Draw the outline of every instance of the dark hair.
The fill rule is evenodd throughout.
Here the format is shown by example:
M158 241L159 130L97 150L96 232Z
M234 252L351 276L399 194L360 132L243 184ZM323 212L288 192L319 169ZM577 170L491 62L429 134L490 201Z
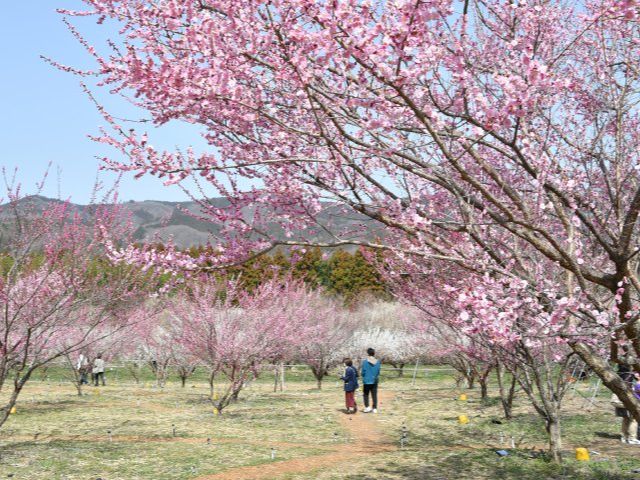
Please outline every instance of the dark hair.
M618 375L624 382L631 383L633 380L633 373L629 365L625 363L622 363L618 365Z
M370 356L374 356L375 354L375 350L372 348L368 348L367 350L367 354Z
M343 361L346 366L353 366L353 363L351 359L349 358L345 358Z
M633 383L634 379L634 373L632 372L627 372L620 375L619 375L622 380L627 383Z

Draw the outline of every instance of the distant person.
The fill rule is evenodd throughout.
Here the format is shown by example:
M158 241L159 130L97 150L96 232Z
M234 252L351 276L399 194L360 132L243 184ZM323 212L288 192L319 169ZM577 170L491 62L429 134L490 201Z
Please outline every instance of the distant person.
M89 365L87 358L83 353L80 353L76 366L79 376L79 385L85 385L89 383L88 381Z
M381 364L379 360L375 357L375 350L372 348L368 348L367 353L368 357L362 361L361 372L364 387L363 394L364 405L365 407L364 412L367 413L372 412L377 414L378 402L378 384ZM372 400L372 409L369 405L369 394L371 394Z
M612 394L611 403L615 408L615 415L622 418L621 442L624 443L634 445L640 445L640 441L638 439L638 423L626 408L617 395ZM618 374L622 380L631 384L635 395L640 401L640 388L637 388L639 378L638 373L634 375L627 366L621 365L618 370ZM636 381L634 385L634 376Z
M95 386L99 386L99 382L101 379L102 386L106 386L105 377L105 363L100 354L99 354L94 361L93 368L92 372L94 376Z
M344 382L345 399L347 414L355 414L357 411L357 407L355 397L355 392L358 388L358 375L357 370L353 367L353 363L351 359L347 358L344 360L345 370L344 374L341 378Z

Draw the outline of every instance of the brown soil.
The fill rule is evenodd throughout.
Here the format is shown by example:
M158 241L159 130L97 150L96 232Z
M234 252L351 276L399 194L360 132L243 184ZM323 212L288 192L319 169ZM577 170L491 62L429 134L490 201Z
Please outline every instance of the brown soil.
M347 444L339 443L328 452L323 454L310 457L279 461L267 464L235 468L216 474L199 477L195 480L248 480L275 479L283 475L313 472L325 467L339 468L341 464L353 460L354 456L368 456L392 450L396 448L384 433L376 419L376 415L359 413L355 415L341 414L341 423L349 439ZM380 399L383 403L388 404L394 396L391 392L381 392Z

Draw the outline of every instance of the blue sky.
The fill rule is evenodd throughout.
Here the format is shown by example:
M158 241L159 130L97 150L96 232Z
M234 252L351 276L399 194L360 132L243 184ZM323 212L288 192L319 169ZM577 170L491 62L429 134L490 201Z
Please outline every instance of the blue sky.
M40 59L41 54L65 64L83 68L91 67L90 58L63 24L55 8L83 8L80 0L37 0L33 1L10 1L3 5L3 24L0 30L0 100L2 107L0 118L0 165L10 170L17 166L19 170L19 179L27 193L31 192L50 162L53 166L44 193L49 196L57 196L59 190L63 198L69 197L76 202L83 203L89 201L99 164L95 156L116 153L89 140L86 135L98 133L98 127L105 123L79 86L79 79L73 75L59 71ZM159 180L147 177L137 181L130 175L123 180L120 189L121 200L137 200L152 199L178 201L188 198L178 187L164 187ZM192 126L176 124L151 134L154 146L168 148L174 145L194 145L198 151L206 147ZM82 33L100 46L110 33L109 27L97 26L92 18L73 20ZM129 118L141 116L134 108L103 93L100 98L112 113ZM102 172L100 177L106 182L113 181L114 175Z

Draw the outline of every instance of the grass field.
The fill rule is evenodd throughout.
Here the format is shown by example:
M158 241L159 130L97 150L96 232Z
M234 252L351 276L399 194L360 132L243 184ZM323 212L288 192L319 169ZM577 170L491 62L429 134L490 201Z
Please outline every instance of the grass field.
M227 408L223 415L215 415L207 399L208 387L203 375L192 378L183 390L175 380L162 390L152 387L149 373L138 386L122 371L109 373L107 388L88 387L80 398L71 384L63 381L63 372L50 368L45 379L31 382L18 402L17 411L0 431L0 478L90 480L255 478L312 479L524 479L639 479L632 471L640 468L640 448L619 444L619 420L613 416L606 392L601 391L594 405L588 405L589 382L584 382L568 397L563 420L566 462L558 467L537 454L546 445L543 425L520 398L514 421L498 423L500 411L497 399L481 404L478 391L469 391L469 400L461 403L451 375L433 370L419 376L414 387L409 376L399 379L390 372L383 376L380 388L384 393L379 415L345 416L341 411L343 394L334 379L326 381L323 391L316 390L314 381L304 368L288 372L285 391L273 393L273 376L267 374L244 391L239 402ZM585 447L593 452L589 463L573 461L575 447ZM471 423L460 427L457 422L458 414L467 414ZM494 451L505 447L511 454L501 459ZM402 431L406 432L407 445L400 449Z

